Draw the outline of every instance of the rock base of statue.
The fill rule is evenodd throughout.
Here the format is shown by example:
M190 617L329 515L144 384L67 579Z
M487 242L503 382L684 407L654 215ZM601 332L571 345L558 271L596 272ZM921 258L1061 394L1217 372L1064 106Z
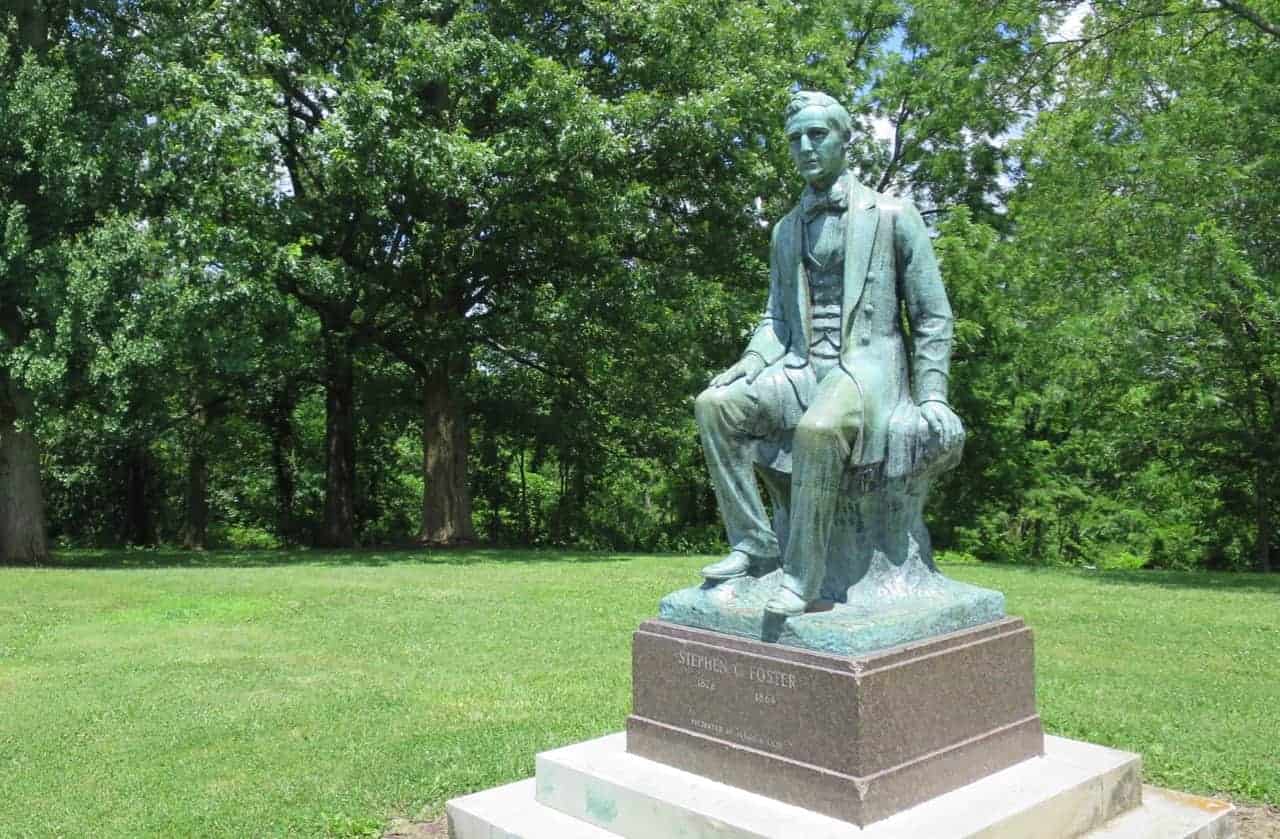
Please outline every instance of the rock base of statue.
M782 572L778 569L759 578L745 577L675 591L662 599L658 615L667 622L765 641L786 646L846 656L861 655L990 623L1006 616L1003 593L948 579L915 554L899 565L892 565L881 554L873 556L864 577L838 594L841 600L823 599L812 605L806 614L785 619L765 611L764 606L781 584Z
M691 587L668 594L661 602L659 616L665 621L799 648L848 656L860 655L985 624L1005 617L1004 594L946 578L935 566L923 512L932 480L955 465L960 449L937 450L931 438L924 438L917 453L913 448L874 466L847 471L837 494L831 543L825 559L818 599L806 614L784 619L763 609L782 583L782 570ZM766 453L758 458L774 466L757 468L773 502L773 527L784 550L789 536L789 461Z
M654 621L642 623L633 640L633 714L627 719L627 750L634 754L857 825L865 825L1043 753L1043 735L1035 704L1032 633L1019 618L1007 618L982 626L867 655L850 657L811 652Z

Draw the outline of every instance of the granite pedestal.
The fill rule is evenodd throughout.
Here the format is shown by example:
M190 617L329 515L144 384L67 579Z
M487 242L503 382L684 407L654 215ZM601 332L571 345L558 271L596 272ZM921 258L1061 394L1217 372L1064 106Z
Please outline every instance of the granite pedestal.
M627 720L628 752L861 826L1043 753L1043 735L1035 707L1032 635L1021 619L1007 618L983 626L855 658L806 651L654 621L642 623L633 640L633 713Z

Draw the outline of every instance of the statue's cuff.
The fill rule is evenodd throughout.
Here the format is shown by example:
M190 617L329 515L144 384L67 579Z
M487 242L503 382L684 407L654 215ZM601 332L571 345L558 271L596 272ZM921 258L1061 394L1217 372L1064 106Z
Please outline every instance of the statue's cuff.
M768 363L762 354L755 350L748 350L743 353L741 360L745 360L749 356L755 356L764 366L768 366Z
M946 371L937 366L923 368L916 367L912 390L917 406L930 401L946 403L948 391L949 377Z
M950 407L948 400L945 394L926 394L924 397L918 400L917 405L922 406L930 402L942 404Z

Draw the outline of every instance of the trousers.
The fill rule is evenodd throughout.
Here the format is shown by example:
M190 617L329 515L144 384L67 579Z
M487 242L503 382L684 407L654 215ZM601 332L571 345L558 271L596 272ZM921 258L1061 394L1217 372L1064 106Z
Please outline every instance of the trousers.
M863 396L859 385L845 369L835 364L816 369L812 363L797 369L770 364L750 384L742 377L727 385L707 388L695 400L695 416L706 460L731 548L760 559L780 557L783 570L783 586L806 600L816 599L823 580L840 488L863 427ZM772 473L766 479L790 512L784 547L770 523L756 479L756 454L760 441L776 442L791 433L792 474Z

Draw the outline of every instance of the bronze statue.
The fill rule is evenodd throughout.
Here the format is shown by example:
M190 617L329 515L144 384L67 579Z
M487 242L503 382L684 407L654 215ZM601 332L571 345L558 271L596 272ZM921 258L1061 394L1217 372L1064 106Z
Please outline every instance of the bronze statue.
M663 601L663 616L676 622L760 636L761 631L743 614L792 620L815 608L815 602L881 604L909 612L907 634L942 630L1003 615L1003 596L948 580L936 572L921 513L930 480L959 461L965 430L947 400L954 319L925 225L911 201L874 192L847 172L846 151L854 129L847 110L825 93L802 91L792 96L785 112L785 131L794 163L807 184L800 202L773 228L770 252L770 288L765 312L740 360L715 378L694 403L698 427L731 548L727 557L704 568L705 586L672 594ZM792 643L845 650L839 616L827 619L816 638ZM940 619L929 610L963 601L964 617ZM757 485L761 476L774 502L772 523Z

